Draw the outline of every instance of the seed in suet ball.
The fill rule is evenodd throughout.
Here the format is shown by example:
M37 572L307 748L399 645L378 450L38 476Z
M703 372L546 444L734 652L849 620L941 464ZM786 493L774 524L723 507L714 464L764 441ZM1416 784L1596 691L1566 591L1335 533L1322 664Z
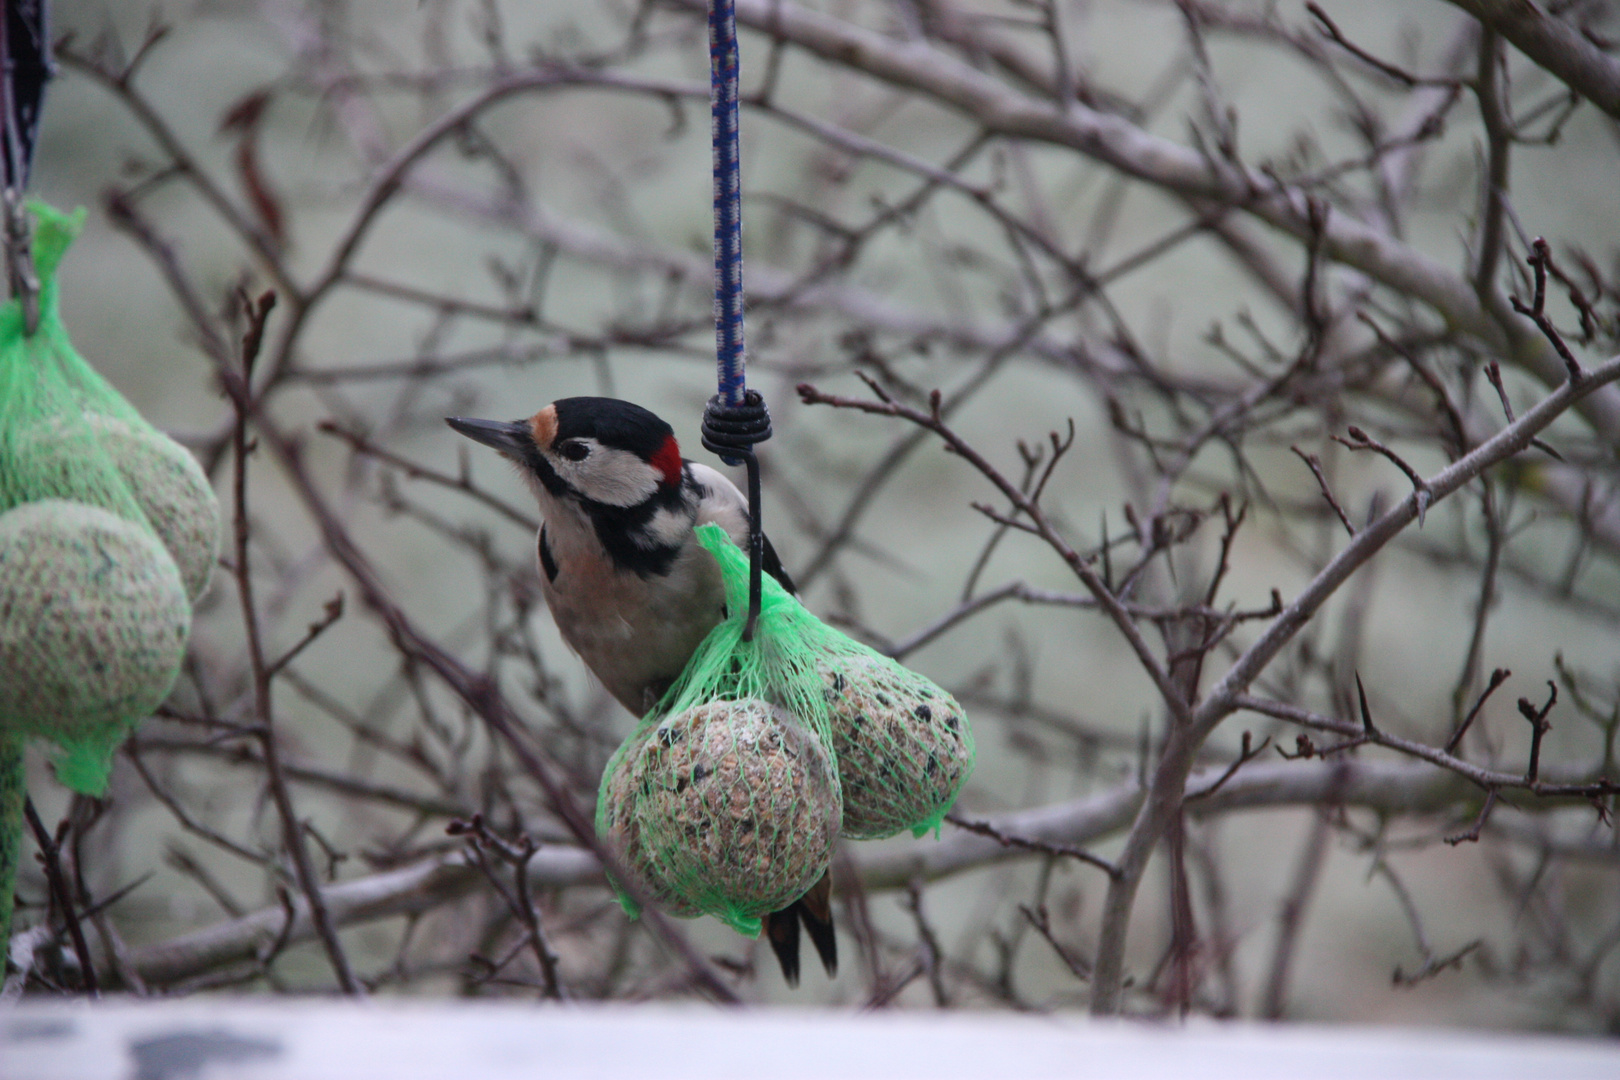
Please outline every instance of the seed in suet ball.
M842 808L835 766L825 747L792 714L758 699L712 701L661 720L638 751L635 772L640 784L637 813L642 842L663 876L678 893L712 913L752 917L778 911L800 898L828 867L837 838Z

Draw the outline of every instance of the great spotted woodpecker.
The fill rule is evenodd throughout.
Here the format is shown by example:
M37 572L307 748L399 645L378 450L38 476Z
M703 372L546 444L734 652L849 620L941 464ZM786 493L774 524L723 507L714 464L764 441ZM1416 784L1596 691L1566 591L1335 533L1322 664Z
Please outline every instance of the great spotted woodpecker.
M496 449L517 465L536 496L543 521L537 540L542 592L563 638L616 699L639 718L646 713L676 679L699 644L726 613L718 563L696 540L695 526L714 522L745 550L748 542L748 501L728 479L712 467L684 460L670 425L649 410L618 399L574 396L551 403L528 419L509 422L453 417L446 422L461 434ZM799 976L799 928L802 921L829 975L837 971L829 876L825 875L800 901L764 919L765 931L790 986ZM762 567L792 593L794 587L767 539Z

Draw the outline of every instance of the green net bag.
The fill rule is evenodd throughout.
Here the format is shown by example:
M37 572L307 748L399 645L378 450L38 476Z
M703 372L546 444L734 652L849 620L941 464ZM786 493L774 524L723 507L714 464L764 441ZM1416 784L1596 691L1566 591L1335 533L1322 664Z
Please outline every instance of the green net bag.
M791 624L809 614L778 586L766 593L754 641L742 642L748 585L747 560L717 526L697 530L704 544L720 558L731 616L715 628L699 647L680 678L608 763L598 796L598 833L612 846L645 893L675 915L713 914L745 934L758 935L761 916L792 904L827 871L839 833L843 807L825 703L812 666L801 663L798 678L783 678L784 657L773 647ZM620 892L627 911L636 914L632 899ZM728 562L742 559L740 575Z
M653 881L663 883L680 905L671 911L694 907L751 936L759 934L761 916L790 906L827 871L837 841L841 809L834 765L821 741L787 711L757 698L711 701L664 716L635 750L631 769L637 825Z
M704 913L700 907L688 901L669 885L643 845L636 811L642 778L638 776L636 766L641 763L640 751L650 733L639 731L621 745L609 761L603 773L596 809L596 831L620 859L623 871L630 875L638 893L654 901L669 914L683 918L697 917ZM639 915L639 906L631 894L614 883L621 903L632 917Z
M698 537L719 561L734 615L706 639L671 692L678 708L705 695L731 696L732 685L742 679L762 688L759 695L784 705L822 738L832 751L842 788L842 834L849 839L878 839L909 829L918 836L937 829L973 770L976 750L965 713L953 697L933 682L821 622L773 579L764 579L762 605L754 642L742 643L743 606L749 571L747 556L716 526L703 526Z
M604 773L598 804L598 833L615 848L645 893L678 914L709 911L747 932L757 932L758 916L798 898L825 871L837 833L857 840L889 836L909 828L918 836L938 827L972 771L975 755L971 731L961 707L939 686L822 623L773 580L766 577L754 640L743 642L749 570L747 557L718 526L699 526L698 538L719 562L732 615L706 637L674 686L613 757ZM704 787L723 770L724 782Z
M0 306L0 738L10 743L35 735L55 743L57 777L73 790L95 795L104 790L112 752L132 724L160 705L178 674L190 626L191 603L206 587L219 545L220 511L207 479L189 453L154 429L75 352L61 321L55 270L84 219L35 203L29 207L38 221L32 255L41 285L37 331L28 335L18 300Z
M832 745L838 760L844 795L843 836L859 840L884 838L910 829L917 837L938 829L973 770L976 748L965 713L952 696L932 681L840 634L843 641L816 664L831 715Z

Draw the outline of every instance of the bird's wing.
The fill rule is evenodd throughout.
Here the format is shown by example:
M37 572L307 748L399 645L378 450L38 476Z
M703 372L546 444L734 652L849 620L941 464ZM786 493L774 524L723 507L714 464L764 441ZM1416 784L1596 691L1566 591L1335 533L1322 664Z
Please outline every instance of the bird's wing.
M747 499L729 478L712 467L697 462L687 462L686 467L693 480L702 490L696 524L714 523L720 525L740 548L747 552L749 539L748 510ZM798 592L767 536L764 540L762 570L775 579L791 594Z
M748 504L745 496L727 477L712 467L697 462L687 462L687 470L700 491L696 524L717 524L725 530L734 543L746 550L748 542Z

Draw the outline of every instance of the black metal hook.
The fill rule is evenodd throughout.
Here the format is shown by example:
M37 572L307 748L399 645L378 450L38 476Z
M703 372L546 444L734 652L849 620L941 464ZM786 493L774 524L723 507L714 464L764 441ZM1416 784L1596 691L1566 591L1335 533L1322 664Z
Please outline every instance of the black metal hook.
M717 394L709 400L705 408L701 429L702 444L729 465L742 464L746 466L749 510L749 554L750 566L749 607L743 633L743 641L751 641L762 601L762 568L764 537L761 521L761 484L758 459L752 447L770 438L772 432L769 414L762 397L757 390L746 390L743 402L737 405L726 405Z

